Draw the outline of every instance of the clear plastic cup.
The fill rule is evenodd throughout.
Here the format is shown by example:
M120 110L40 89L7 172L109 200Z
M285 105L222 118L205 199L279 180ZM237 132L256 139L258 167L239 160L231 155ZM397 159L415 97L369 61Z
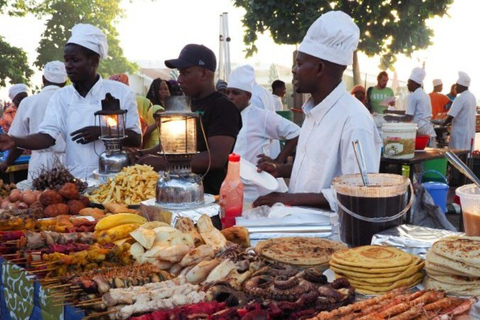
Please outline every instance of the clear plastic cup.
M474 184L468 184L470 185L465 185L456 189L456 195L459 196L462 209L464 228L467 236L480 236L480 189Z

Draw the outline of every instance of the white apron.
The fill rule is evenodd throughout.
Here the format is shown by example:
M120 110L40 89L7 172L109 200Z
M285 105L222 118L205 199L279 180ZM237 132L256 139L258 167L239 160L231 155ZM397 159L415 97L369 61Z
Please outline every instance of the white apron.
M86 126L95 126L95 118L94 113L99 110L100 102L88 104L81 99L82 102L77 103L73 103L72 98L68 105L68 117L66 121L67 125L66 139L66 164L70 172L77 178L84 179L92 177L94 169L98 169L99 155L105 150L104 143L100 140L87 144L81 144L72 140L71 133Z

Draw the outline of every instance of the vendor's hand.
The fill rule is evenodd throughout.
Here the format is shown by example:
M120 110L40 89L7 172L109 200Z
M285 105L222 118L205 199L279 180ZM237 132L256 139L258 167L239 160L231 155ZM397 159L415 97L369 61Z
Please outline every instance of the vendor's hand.
M395 99L394 101L392 101L388 104L391 106L395 106Z
M258 161L257 160L257 165L258 165L264 162L270 162L274 163L276 161L270 157L262 153L262 154L257 155Z
M279 173L278 168L276 163L272 162L263 162L257 165L257 172L260 172L265 171L275 177L275 178L279 177Z
M264 205L271 206L279 202L284 204L285 205L295 205L295 197L299 196L294 194L288 193L284 193L274 192L269 194L258 198L253 202L252 207L256 207Z
M163 171L167 169L168 168L168 164L164 157L163 156L151 155L147 155L139 157L136 163L139 164L149 165L153 167L155 171Z
M78 143L83 144L87 144L96 141L100 137L101 131L100 127L98 126L87 126L82 128L71 133L72 140Z
M5 151L15 147L15 143L14 139L10 136L6 134L0 134L0 149L1 151Z

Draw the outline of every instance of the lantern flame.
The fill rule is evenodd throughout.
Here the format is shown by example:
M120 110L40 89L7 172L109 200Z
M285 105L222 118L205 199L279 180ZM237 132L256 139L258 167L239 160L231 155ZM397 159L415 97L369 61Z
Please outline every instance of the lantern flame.
M111 127L116 127L117 125L117 121L116 117L112 116L105 116L105 120L108 126Z

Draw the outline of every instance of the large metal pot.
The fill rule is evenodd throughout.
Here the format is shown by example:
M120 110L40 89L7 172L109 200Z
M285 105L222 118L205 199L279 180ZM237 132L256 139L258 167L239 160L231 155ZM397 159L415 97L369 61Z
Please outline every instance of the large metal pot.
M169 209L185 209L197 207L204 204L204 190L202 181L198 175L191 173L160 172L160 176L156 186L156 203L160 206Z

